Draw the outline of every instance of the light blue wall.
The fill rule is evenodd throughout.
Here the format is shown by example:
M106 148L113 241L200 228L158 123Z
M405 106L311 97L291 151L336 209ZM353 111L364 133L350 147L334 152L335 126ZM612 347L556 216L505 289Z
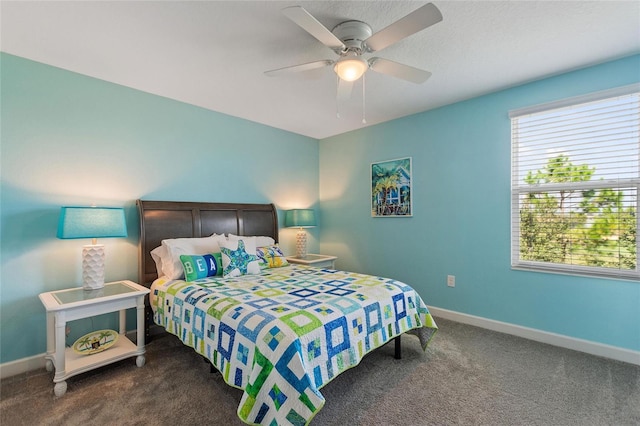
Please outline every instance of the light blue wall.
M137 259L138 223L135 199L232 202L274 202L279 209L318 206L318 141L297 135L12 56L1 54L1 207L0 363L45 353L45 312L38 298L40 292L76 286L81 282L81 246L90 241L55 239L60 205L84 205L125 206L127 213L129 237L125 239L105 239L107 280L137 279ZM279 236L286 253L295 252L295 231L283 228ZM70 337L79 336L109 319L98 318L91 324L77 324ZM318 251L317 230L310 230L310 251Z
M640 350L640 283L636 282L517 271L510 270L510 131L509 110L640 82L640 56L635 56L561 75L320 141L320 198L322 225L320 234L321 252L339 256L337 267L401 279L414 286L431 306L437 307L634 350ZM414 218L370 218L370 163L408 156L413 157L413 188ZM446 287L446 276L456 275L456 288Z
M338 267L399 278L415 286L430 305L640 351L640 283L513 271L509 267L510 137L508 110L640 81L640 55L537 82L321 141L314 140L4 54L0 56L1 111L0 364L45 352L44 310L37 297L40 292L79 285L81 242L54 238L60 205L99 203L127 208L128 239L103 239L107 252L107 280L137 279L138 221L134 203L136 198L205 201L273 202L281 209L320 205L320 227L311 230L310 251L339 255ZM414 217L409 219L372 219L369 212L369 163L406 156L413 157ZM280 237L286 252L294 252L295 231L282 229ZM446 287L447 274L456 275L456 288Z

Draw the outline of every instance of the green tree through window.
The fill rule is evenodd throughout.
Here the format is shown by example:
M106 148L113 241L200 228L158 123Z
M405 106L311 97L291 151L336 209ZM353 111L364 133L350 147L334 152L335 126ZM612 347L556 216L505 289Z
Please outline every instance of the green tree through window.
M637 256L636 249L636 205L625 205L625 190L604 189L568 190L530 192L522 198L520 210L520 258L523 260L627 269L635 269ZM524 180L527 185L573 182L585 182L590 181L596 170L586 164L574 165L567 156L559 155L550 159L545 167L535 173L529 171Z

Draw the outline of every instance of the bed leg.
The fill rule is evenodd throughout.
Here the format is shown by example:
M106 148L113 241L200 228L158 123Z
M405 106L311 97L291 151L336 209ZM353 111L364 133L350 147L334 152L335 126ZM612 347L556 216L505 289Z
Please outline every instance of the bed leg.
M144 324L145 344L147 344L151 342L150 326L153 321L153 313L151 308L149 305L145 305L144 315L145 314Z
M400 359L402 358L401 349L401 335L398 335L398 336L394 338L395 344L395 359Z

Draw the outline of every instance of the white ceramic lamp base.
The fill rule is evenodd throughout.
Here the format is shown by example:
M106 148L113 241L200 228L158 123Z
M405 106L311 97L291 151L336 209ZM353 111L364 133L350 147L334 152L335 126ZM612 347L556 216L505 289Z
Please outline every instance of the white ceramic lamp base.
M104 245L100 244L88 245L83 246L82 257L82 265L83 287L86 290L94 290L104 288L104 264L105 256Z
M307 254L307 235L305 229L300 229L296 236L296 258L306 258Z

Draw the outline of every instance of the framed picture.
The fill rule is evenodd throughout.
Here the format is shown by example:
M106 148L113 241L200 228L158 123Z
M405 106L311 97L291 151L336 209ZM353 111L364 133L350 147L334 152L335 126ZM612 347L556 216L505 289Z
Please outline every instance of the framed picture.
M407 157L398 159L378 162L371 164L371 211L372 217L412 217L412 157Z

